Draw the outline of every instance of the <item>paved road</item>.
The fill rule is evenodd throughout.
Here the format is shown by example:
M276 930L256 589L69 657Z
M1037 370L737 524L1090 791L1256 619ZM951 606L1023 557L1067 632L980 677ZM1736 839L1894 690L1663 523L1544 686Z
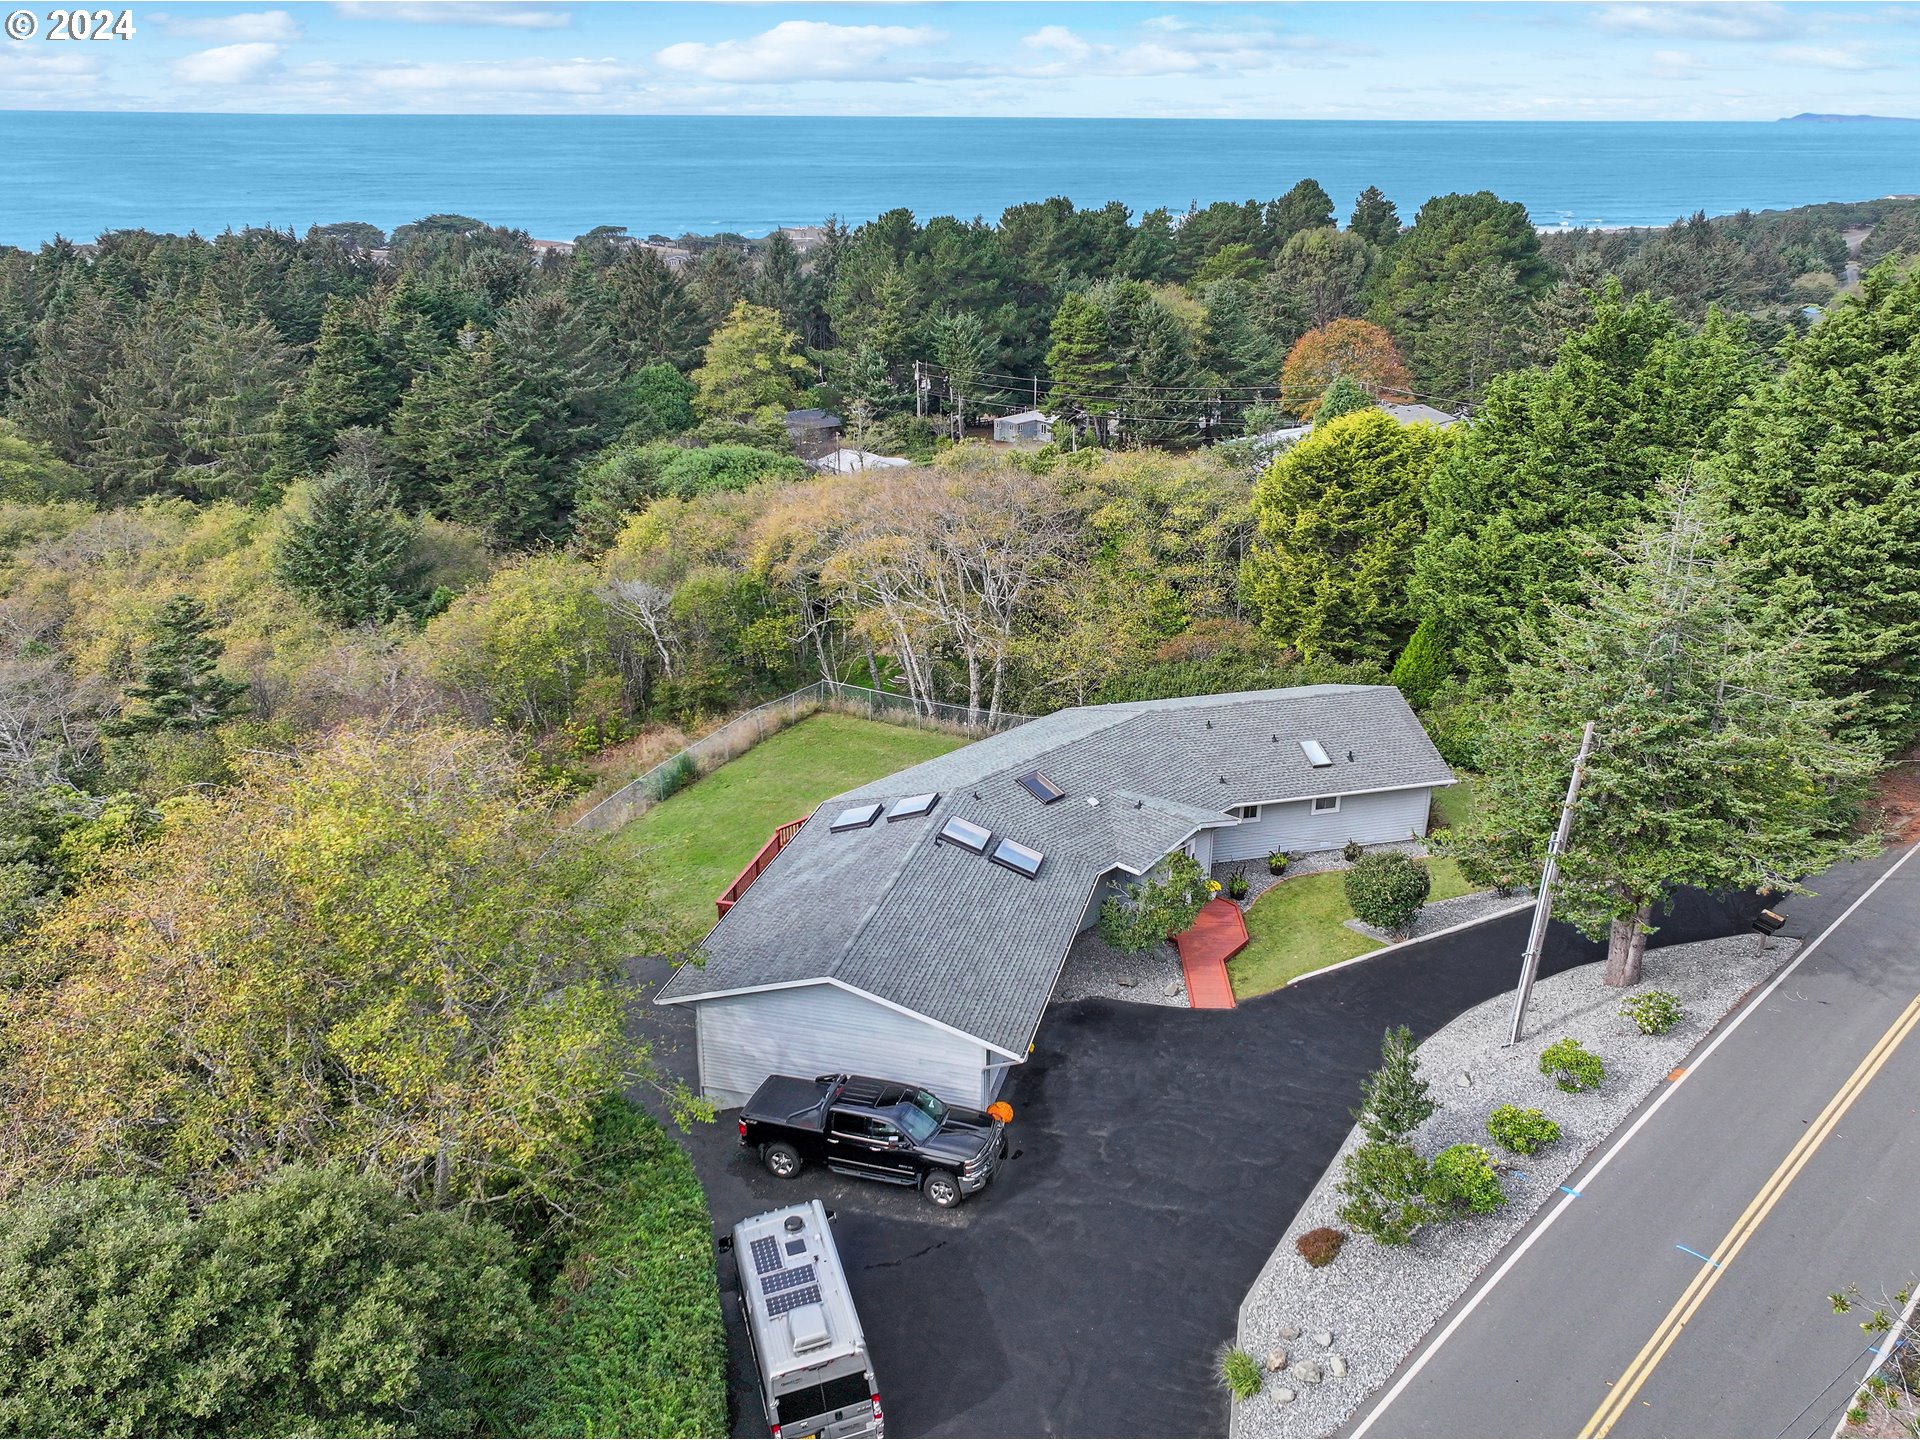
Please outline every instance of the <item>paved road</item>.
M1210 1363L1256 1273L1346 1134L1361 1078L1376 1064L1382 1030L1404 1022L1422 1036L1514 982L1528 922L1522 913L1296 985L1229 1011L1190 1011L1104 1000L1065 1002L1048 1013L1036 1056L1009 1081L1017 1154L988 1191L952 1212L935 1211L915 1194L810 1170L793 1183L773 1180L737 1144L731 1116L687 1138L721 1233L742 1217L816 1193L836 1213L835 1230L871 1344L893 1435L1160 1436L1224 1434L1228 1410ZM736 1436L767 1434L747 1373L730 1256L719 1261L734 1363L731 1387ZM1655 939L1670 943L1741 929L1757 905L1724 906L1692 896ZM691 1045L681 1012L645 1007L665 1065L690 1074ZM1556 926L1544 966L1549 973L1594 958L1597 949Z
M1920 1036L1895 1027L1920 1023L1920 861L1905 850L1824 877L1821 896L1785 906L1793 933L1819 943L1773 992L1760 994L1718 1048L1641 1110L1646 1123L1593 1175L1607 1148L1570 1185L1579 1192L1550 1223L1536 1222L1507 1252L1519 1257L1478 1303L1470 1291L1450 1338L1444 1324L1401 1372L1404 1387L1376 1417L1370 1399L1355 1429L1371 1436L1827 1436L1867 1362L1856 1317L1834 1317L1825 1294L1857 1284L1870 1297L1900 1289L1920 1271Z

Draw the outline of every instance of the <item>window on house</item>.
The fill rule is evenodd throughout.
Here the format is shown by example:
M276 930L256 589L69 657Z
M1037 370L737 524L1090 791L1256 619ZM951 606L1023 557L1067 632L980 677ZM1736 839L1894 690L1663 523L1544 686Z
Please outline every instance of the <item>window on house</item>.
M1231 808L1228 813L1237 821L1245 822L1258 820L1261 806L1255 805L1242 805Z
M1312 805L1312 813L1317 814L1334 813L1340 810L1340 798L1336 796L1323 796L1314 798Z

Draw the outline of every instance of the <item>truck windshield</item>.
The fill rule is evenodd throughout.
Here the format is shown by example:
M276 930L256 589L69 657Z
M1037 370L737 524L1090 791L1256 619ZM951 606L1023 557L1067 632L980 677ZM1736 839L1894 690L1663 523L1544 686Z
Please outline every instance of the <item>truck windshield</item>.
M937 1123L911 1104L902 1108L898 1113L902 1126L913 1142L917 1144L924 1142L938 1130Z
M914 1107L923 1113L937 1125L945 1120L948 1112L945 1104L932 1094L924 1090L913 1092L909 1102Z

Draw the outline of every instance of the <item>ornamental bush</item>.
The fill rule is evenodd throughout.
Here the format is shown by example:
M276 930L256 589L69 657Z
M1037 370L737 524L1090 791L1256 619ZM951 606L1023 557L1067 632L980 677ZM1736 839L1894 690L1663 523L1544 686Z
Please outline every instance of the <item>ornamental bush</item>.
M1385 1245L1404 1245L1431 1216L1426 1191L1429 1166L1411 1147L1399 1142L1369 1141L1348 1155L1343 1163L1344 1176L1335 1188L1345 1199L1337 1213L1342 1223Z
M1192 857L1175 852L1139 882L1126 887L1123 895L1109 897L1100 908L1097 928L1103 941L1123 951L1140 952L1190 927L1201 909L1218 889Z
M1411 925L1431 891L1431 878L1426 869L1401 852L1385 851L1363 857L1346 872L1344 884L1347 901L1356 916L1367 924L1395 934Z
M1221 1380L1237 1401L1247 1401L1261 1390L1262 1378L1258 1364L1245 1349L1222 1347L1218 1361Z
M1289 863L1289 858L1285 850L1275 850L1267 855L1267 863L1270 874L1278 876L1284 873Z
M1435 1103L1429 1096L1429 1085L1420 1077L1415 1044L1410 1029L1402 1026L1384 1032L1380 1066L1363 1081L1363 1104L1353 1115L1370 1141L1387 1142L1402 1140L1435 1112Z
M1309 1267L1316 1268L1324 1267L1336 1259L1348 1236L1346 1232L1336 1228L1321 1226L1304 1233L1295 1240L1295 1248Z
M1560 1132L1558 1124L1537 1109L1509 1105L1498 1106L1490 1115L1487 1124L1488 1134L1507 1151L1523 1155L1531 1155L1541 1148L1558 1140Z
M1669 992L1653 990L1644 992L1628 997L1620 1008L1619 1013L1631 1021L1643 1035L1653 1036L1663 1034L1673 1029L1682 1017L1683 1011L1678 997Z
M1507 1202L1488 1151L1484 1147L1471 1143L1458 1143L1442 1151L1429 1162L1425 1194L1438 1207L1477 1214L1493 1213Z
M1605 1079L1605 1068L1601 1059L1572 1038L1564 1038L1543 1049L1538 1066L1542 1074L1551 1077L1562 1091L1577 1092L1597 1088Z
M1365 853L1364 848L1355 840L1350 839L1342 846L1342 858L1349 865L1355 864L1361 860Z

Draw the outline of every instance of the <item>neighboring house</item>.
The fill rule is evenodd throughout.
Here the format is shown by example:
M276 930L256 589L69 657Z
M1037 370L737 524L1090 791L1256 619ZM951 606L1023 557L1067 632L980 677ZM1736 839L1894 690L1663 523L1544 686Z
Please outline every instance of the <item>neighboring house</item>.
M1428 424L1443 430L1459 423L1459 417L1424 403L1383 403L1377 407L1403 425Z
M1069 948L1107 896L1181 850L1204 866L1291 851L1405 840L1426 833L1431 790L1455 779L1400 693L1388 686L1326 685L1063 710L838 796L819 807L727 910L704 944L705 965L685 965L655 998L695 1007L701 1089L724 1107L741 1104L767 1075L853 1072L917 1082L955 1103L985 1105L1029 1052Z
M1051 443L1053 419L1037 410L1029 410L993 418L993 437L995 442L1008 443Z
M912 462L907 458L880 455L856 449L837 448L808 463L816 470L825 473L849 473L870 469L898 468L910 466Z
M819 457L837 447L843 425L842 418L821 408L786 411L782 421L791 443L802 457L811 459Z
M533 239L529 241L529 248L537 260L570 258L575 252L575 242L568 241Z

